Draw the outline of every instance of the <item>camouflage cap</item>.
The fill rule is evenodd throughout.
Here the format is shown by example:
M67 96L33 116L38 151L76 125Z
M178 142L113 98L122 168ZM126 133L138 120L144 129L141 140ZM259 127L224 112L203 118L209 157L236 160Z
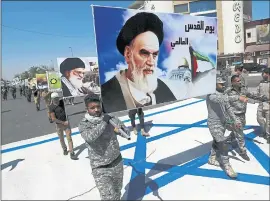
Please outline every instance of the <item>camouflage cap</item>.
M216 82L217 83L223 84L227 82L222 78L223 77L218 76L217 75Z

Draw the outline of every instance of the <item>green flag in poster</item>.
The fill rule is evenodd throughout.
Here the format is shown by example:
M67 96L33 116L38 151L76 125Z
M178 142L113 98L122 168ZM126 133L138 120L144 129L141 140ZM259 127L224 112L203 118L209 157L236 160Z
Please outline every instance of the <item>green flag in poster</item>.
M48 85L49 91L53 91L53 92L57 91L61 91L62 90L61 87L61 78L59 73L57 72L51 71L47 71Z

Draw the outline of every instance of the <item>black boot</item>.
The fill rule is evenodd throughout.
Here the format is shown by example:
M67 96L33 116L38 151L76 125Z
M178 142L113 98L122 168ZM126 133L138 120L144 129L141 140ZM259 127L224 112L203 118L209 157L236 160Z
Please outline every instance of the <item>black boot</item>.
M70 154L70 158L73 160L78 160L78 158L76 157L74 152L71 152Z
M63 152L63 155L68 155L68 152L66 148Z
M239 154L244 160L249 161L250 161L250 159L246 152L241 153Z

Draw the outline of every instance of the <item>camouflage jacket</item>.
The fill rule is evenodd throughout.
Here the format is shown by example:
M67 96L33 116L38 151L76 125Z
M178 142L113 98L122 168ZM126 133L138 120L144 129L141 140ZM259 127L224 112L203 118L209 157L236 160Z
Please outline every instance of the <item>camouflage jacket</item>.
M268 110L270 109L269 105L270 105L269 99L270 101L270 81L261 81L258 87L257 88L257 92L254 94L252 95L257 96L261 96L259 97L263 96L267 98L269 100L262 102L259 103L259 104L262 108L264 110Z
M206 100L207 107L208 111L208 121L218 121L225 125L225 124L230 122L239 123L233 111L233 108L230 106L228 96L222 93L218 92L215 92L217 93L207 95Z
M85 141L86 147L88 148L88 152L92 169L112 163L120 154L120 149L116 134L114 131L114 127L110 124L106 123L102 118L96 118L91 121L85 118L82 119L78 126L80 132L82 137ZM118 126L124 124L117 118L113 117L113 121L117 123Z
M240 95L241 96L245 96L248 98L249 98L248 102L254 104L256 100L257 101L263 101L263 97L260 94L256 93L250 93L247 89L243 88L242 87L240 91L238 91L232 87L229 87L225 92L228 96L228 97L230 104L232 107L235 114L245 114L247 109L247 103L245 103L239 100ZM252 99L254 99L255 100L249 100Z

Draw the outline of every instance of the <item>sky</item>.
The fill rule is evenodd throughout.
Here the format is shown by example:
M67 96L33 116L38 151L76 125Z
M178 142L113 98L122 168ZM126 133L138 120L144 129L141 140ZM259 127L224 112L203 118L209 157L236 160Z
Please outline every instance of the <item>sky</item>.
M20 73L28 69L32 66L37 66L41 65L54 66L57 70L57 58L62 57L71 57L73 51L73 56L84 57L92 57L97 56L96 49L91 4L97 5L117 7L127 8L133 1L37 1L2 1L2 77L5 79L12 79L16 73ZM253 20L269 18L269 1L264 1L252 0L253 12ZM106 19L104 19L104 24L106 27Z

